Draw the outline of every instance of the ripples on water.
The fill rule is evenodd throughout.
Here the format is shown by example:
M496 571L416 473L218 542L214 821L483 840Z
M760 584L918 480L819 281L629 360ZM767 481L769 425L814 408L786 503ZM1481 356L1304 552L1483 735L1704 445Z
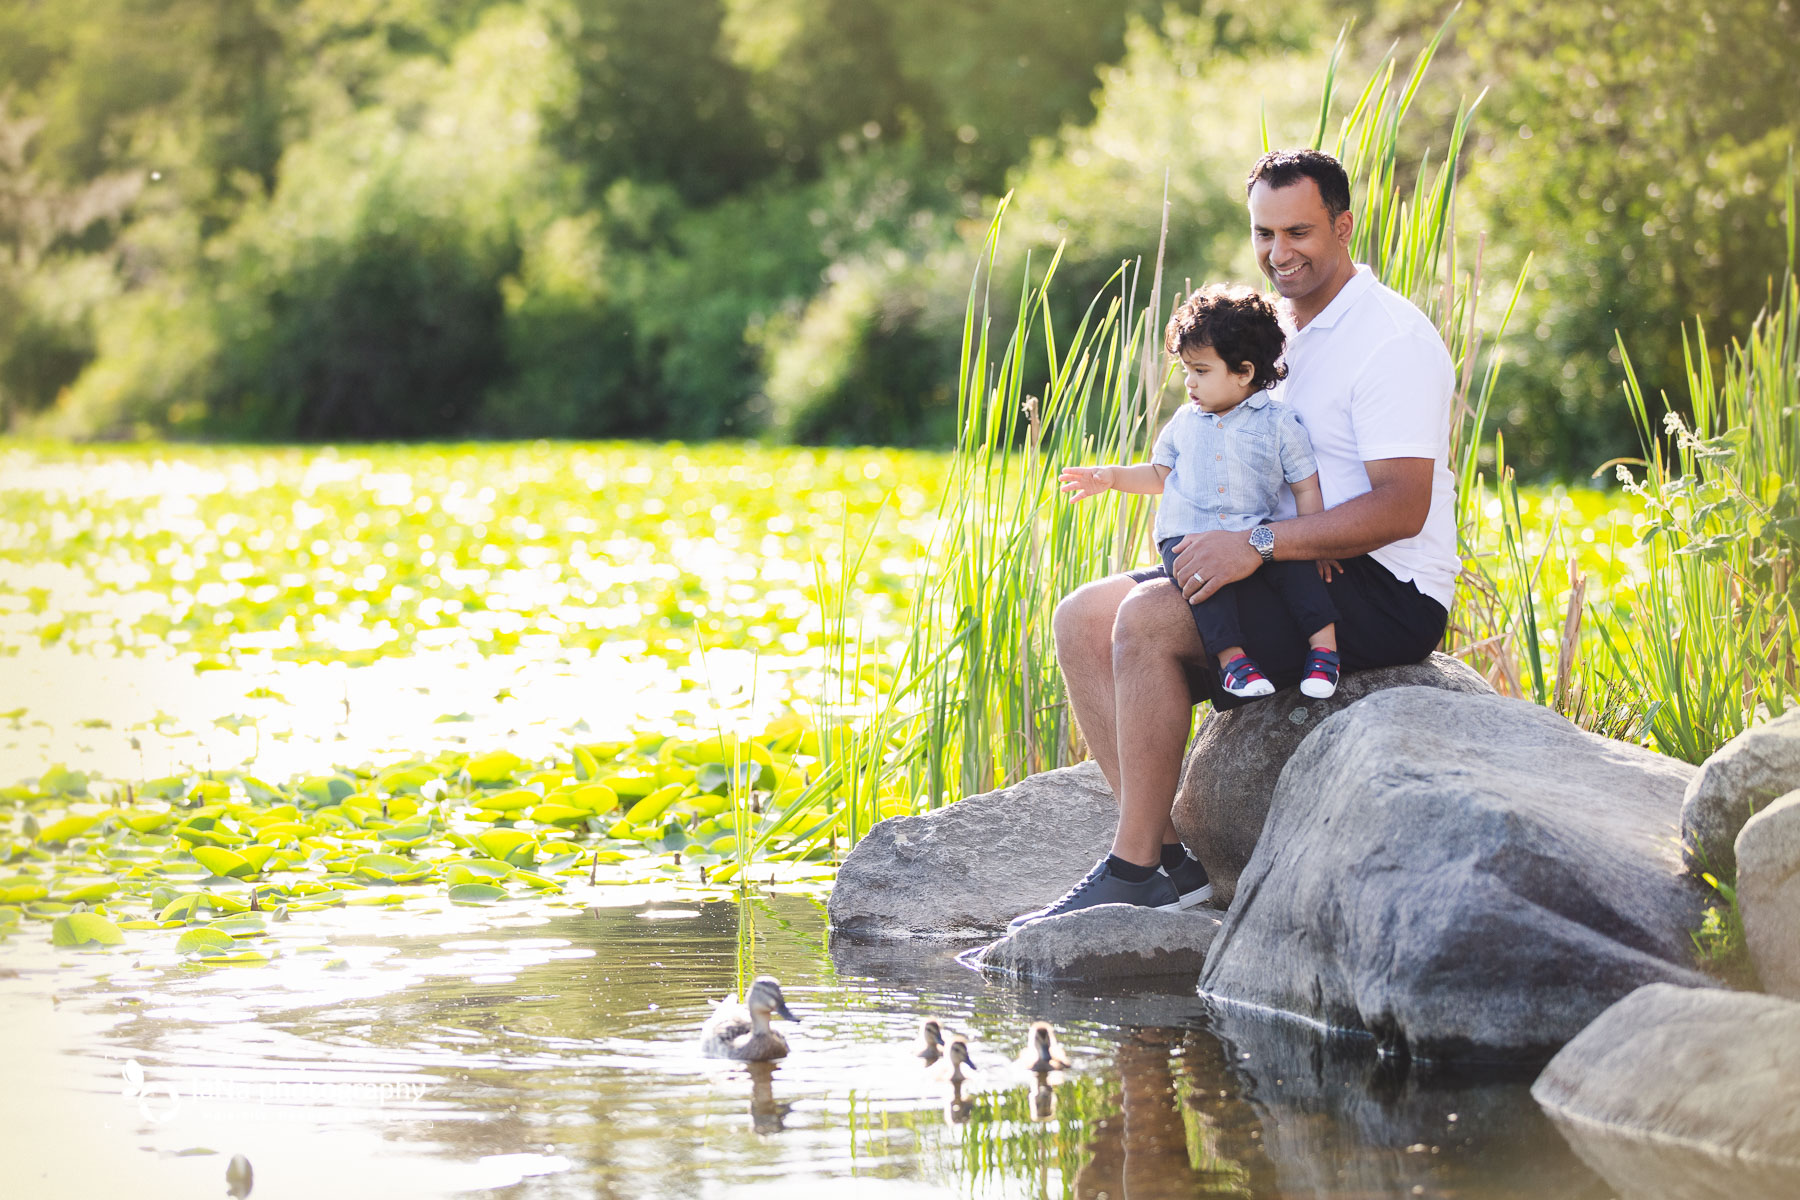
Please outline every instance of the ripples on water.
M1363 1044L1328 1044L1306 1031L1215 1010L1177 985L1166 994L1037 989L986 979L955 963L950 947L829 943L817 905L794 896L738 905L681 901L498 918L462 911L349 918L326 948L291 947L269 968L203 971L139 964L66 999L58 1013L95 1021L84 1044L60 1047L77 1071L93 1137L110 1139L90 1163L54 1156L35 1195L94 1194L60 1186L117 1159L134 1198L222 1194L225 1161L241 1152L255 1164L257 1196L445 1196L491 1187L511 1196L850 1196L1063 1197L1320 1196L1607 1197L1614 1193L1579 1161L1527 1095L1528 1080L1436 1077L1378 1061ZM777 975L802 1023L785 1027L793 1053L774 1067L722 1063L699 1056L693 1038L714 1000L736 989L738 968ZM974 1086L956 1097L922 1070L909 1047L922 1013L970 1035L978 1070ZM1067 1079L1043 1089L1011 1065L1031 1019L1053 1020L1075 1064ZM29 968L4 986L29 987Z

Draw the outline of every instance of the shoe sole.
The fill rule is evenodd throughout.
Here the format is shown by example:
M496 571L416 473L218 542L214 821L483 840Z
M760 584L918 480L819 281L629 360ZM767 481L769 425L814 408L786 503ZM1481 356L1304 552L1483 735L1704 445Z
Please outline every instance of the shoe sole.
M1213 893L1213 885L1209 883L1181 896L1173 903L1157 906L1157 911L1184 911L1201 905L1210 899Z
M1275 690L1273 684L1265 680L1259 683L1253 683L1241 690L1234 690L1227 686L1222 689L1229 695L1239 698L1254 698L1272 695Z
M1319 699L1328 698L1335 694L1337 684L1333 683L1327 684L1313 680L1303 680L1300 685L1300 689L1305 696Z

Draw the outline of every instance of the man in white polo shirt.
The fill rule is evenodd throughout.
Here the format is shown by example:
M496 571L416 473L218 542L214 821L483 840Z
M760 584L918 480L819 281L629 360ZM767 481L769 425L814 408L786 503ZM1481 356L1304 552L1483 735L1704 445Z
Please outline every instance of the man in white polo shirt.
M1266 154L1247 179L1252 236L1261 268L1283 300L1284 320L1292 320L1285 356L1289 374L1278 395L1297 412L1313 443L1325 507L1320 513L1295 518L1290 497L1281 519L1246 532L1211 531L1187 536L1173 560L1173 579L1160 567L1117 575L1084 586L1060 603L1054 623L1058 654L1077 722L1122 807L1112 853L1057 903L1014 920L1014 925L1106 902L1183 908L1211 894L1203 869L1183 851L1170 817L1194 704L1209 698L1219 709L1242 703L1221 690L1186 605L1238 580L1245 650L1279 688L1299 682L1307 640L1280 600L1256 575L1266 561L1335 559L1344 567L1327 585L1339 613L1338 638L1345 671L1421 661L1441 640L1459 566L1454 529L1454 480L1447 463L1454 369L1439 334L1422 312L1349 258L1353 221L1346 172L1330 155L1304 149Z

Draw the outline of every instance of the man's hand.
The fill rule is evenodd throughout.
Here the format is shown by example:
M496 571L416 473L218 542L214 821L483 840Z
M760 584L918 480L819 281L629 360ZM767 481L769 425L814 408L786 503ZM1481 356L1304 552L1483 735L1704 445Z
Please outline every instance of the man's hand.
M1214 530L1187 535L1176 546L1173 562L1175 581L1191 605L1209 598L1225 585L1249 577L1262 563L1261 555L1248 543L1247 533Z
M1073 500L1078 501L1110 490L1110 468L1103 467L1064 467L1060 473L1060 488Z

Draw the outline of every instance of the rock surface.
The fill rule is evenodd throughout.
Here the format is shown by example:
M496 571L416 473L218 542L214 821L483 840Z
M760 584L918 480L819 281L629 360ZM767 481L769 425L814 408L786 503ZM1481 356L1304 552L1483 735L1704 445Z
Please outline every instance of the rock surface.
M1281 770L1302 741L1326 718L1368 695L1395 687L1428 686L1459 693L1493 695L1492 690L1475 670L1446 655L1434 653L1424 663L1345 674L1333 698L1311 700L1292 687L1263 700L1206 716L1189 746L1171 820L1188 848L1200 860L1214 886L1213 903L1222 908L1230 904L1240 874L1256 847Z
M1262 838L1204 968L1201 990L1225 1000L1264 1006L1337 1027L1368 1030L1389 1050L1442 1061L1542 1062L1615 1000L1648 982L1708 983L1689 966L1706 891L1683 871L1675 835L1681 795L1694 767L1584 732L1545 708L1521 701L1414 687L1381 692L1326 720L1292 757L1280 781Z
M1688 787L1681 811L1681 835L1687 864L1693 872L1708 871L1727 878L1735 871L1734 841L1753 811L1760 811L1779 796L1800 787L1800 710L1794 710L1738 735L1704 761Z
M832 929L860 936L978 938L1001 933L1012 916L1054 902L1108 851L1117 822L1117 808L1099 767L1091 761L1030 777L1009 788L972 797L922 816L893 818L878 823L855 847L840 869L827 905Z
M1800 789L1781 797L1749 819L1736 838L1737 896L1751 959L1765 990L1800 1000Z
M1532 1096L1559 1122L1573 1145L1624 1196L1792 1196L1800 1192L1800 1004L1779 997L1657 984L1639 989L1607 1010L1551 1060L1532 1088Z
M1090 981L1174 975L1197 979L1222 918L1209 909L1169 912L1142 909L1122 904L1108 904L1035 922L989 945L977 957L978 964L993 971L1041 981Z

